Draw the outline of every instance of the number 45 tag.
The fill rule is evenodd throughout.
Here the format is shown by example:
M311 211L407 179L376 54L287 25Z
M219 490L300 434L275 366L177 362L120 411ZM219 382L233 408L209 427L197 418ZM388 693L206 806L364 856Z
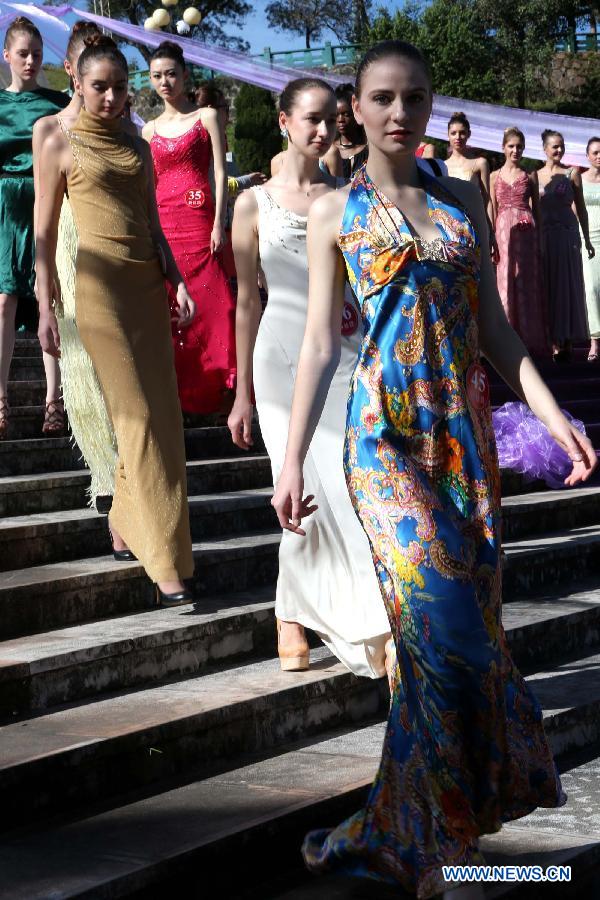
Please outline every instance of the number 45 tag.
M482 410L488 406L490 398L489 383L486 371L480 363L473 363L469 368L466 375L467 391L468 398L472 407L478 411Z

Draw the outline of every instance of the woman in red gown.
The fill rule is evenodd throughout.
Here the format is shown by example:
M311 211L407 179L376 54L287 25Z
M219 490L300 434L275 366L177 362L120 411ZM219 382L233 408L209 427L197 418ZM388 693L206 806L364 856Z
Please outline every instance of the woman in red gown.
M190 328L179 330L173 325L173 339L180 400L184 413L208 414L226 410L228 396L235 385L235 303L223 267L221 253L225 238L224 224L227 200L224 140L216 109L199 109L187 97L185 86L185 64L181 50L175 43L164 41L152 54L150 65L151 83L165 104L164 113L144 126L143 135L150 145L155 169L157 203L162 227L179 268L197 307L197 315ZM214 201L209 178L211 160L214 167L215 196Z

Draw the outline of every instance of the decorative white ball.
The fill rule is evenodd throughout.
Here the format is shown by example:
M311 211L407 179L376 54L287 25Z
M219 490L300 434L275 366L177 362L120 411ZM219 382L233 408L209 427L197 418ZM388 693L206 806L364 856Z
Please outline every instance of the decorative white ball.
M158 7L153 14L152 19L156 26L160 28L165 27L170 24L171 18L168 12L164 9Z
M172 7L177 5L178 1L179 0L161 0L163 6L166 7Z
M183 15L183 19L188 25L193 26L198 25L202 18L201 14L198 9L193 7L189 7L184 11Z
M155 23L152 17L148 17L144 22L144 26L145 30L151 31L155 31L159 30L159 26Z
M183 36L188 35L191 31L191 27L183 19L179 19L176 24L176 29L179 35Z

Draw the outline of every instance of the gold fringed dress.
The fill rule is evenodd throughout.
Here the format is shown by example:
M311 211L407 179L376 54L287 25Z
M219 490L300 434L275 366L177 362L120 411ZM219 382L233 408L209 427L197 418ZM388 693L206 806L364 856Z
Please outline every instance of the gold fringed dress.
M93 364L82 343L76 323L75 296L77 233L69 199L64 197L59 223L56 257L56 266L60 289L60 301L56 306L56 310L61 348L60 364L63 398L73 436L90 471L91 481L89 492L90 501L93 505L98 496L113 494L115 475L116 451L116 440Z
M118 453L111 523L144 567L154 582L190 577L194 571L189 526L183 429L173 358L169 312L162 272L150 229L146 170L135 138L123 133L120 120L104 120L83 111L72 130L65 130L74 157L67 185L78 237L75 292L77 328L94 366L117 439Z

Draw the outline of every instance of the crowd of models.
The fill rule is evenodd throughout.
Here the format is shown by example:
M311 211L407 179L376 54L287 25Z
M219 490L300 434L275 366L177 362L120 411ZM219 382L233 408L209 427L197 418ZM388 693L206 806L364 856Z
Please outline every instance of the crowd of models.
M573 343L592 337L589 359L598 359L600 277L593 250L600 242L600 139L590 140L586 175L561 166L565 143L557 132L544 132L547 163L534 175L520 170L524 136L512 127L504 133L505 165L490 178L487 162L467 149L470 129L462 113L449 122L450 158L442 164L424 138L433 100L428 64L414 46L398 41L379 43L362 57L353 90L334 90L318 77L292 81L280 97L279 123L288 148L274 160L271 179L254 172L228 184L224 132L227 103L217 91L201 106L186 93L184 59L178 46L166 41L151 54L151 82L164 101L164 112L139 133L123 114L128 102L127 61L114 42L89 23L76 23L64 63L73 85L72 97L37 87L43 52L41 34L21 16L7 30L4 54L12 73L11 85L0 93L1 340L0 431L10 423L6 388L17 323L38 328L48 385L44 431L63 428L60 375L71 428L92 473L92 496L113 495L108 521L116 560L138 559L154 584L160 606L190 603L194 567L187 503L182 410L213 413L230 407L228 423L235 445L252 448L254 405L273 468L275 510L283 529L276 603L280 667L294 672L310 665L305 628L311 628L350 670L370 678L388 674L392 699L380 767L365 808L335 829L309 833L302 849L308 868L378 879L422 897L483 897L480 887L444 883L442 865L480 862L478 838L539 807L560 807L566 800L543 729L541 709L512 661L501 621L500 481L484 357L531 409L572 462L566 485L587 481L597 462L591 443L561 412L526 351L568 358ZM232 238L238 292L236 305L221 250L226 242L228 189L244 189L235 205ZM259 285L269 292L264 313ZM582 264L580 229L588 258Z

